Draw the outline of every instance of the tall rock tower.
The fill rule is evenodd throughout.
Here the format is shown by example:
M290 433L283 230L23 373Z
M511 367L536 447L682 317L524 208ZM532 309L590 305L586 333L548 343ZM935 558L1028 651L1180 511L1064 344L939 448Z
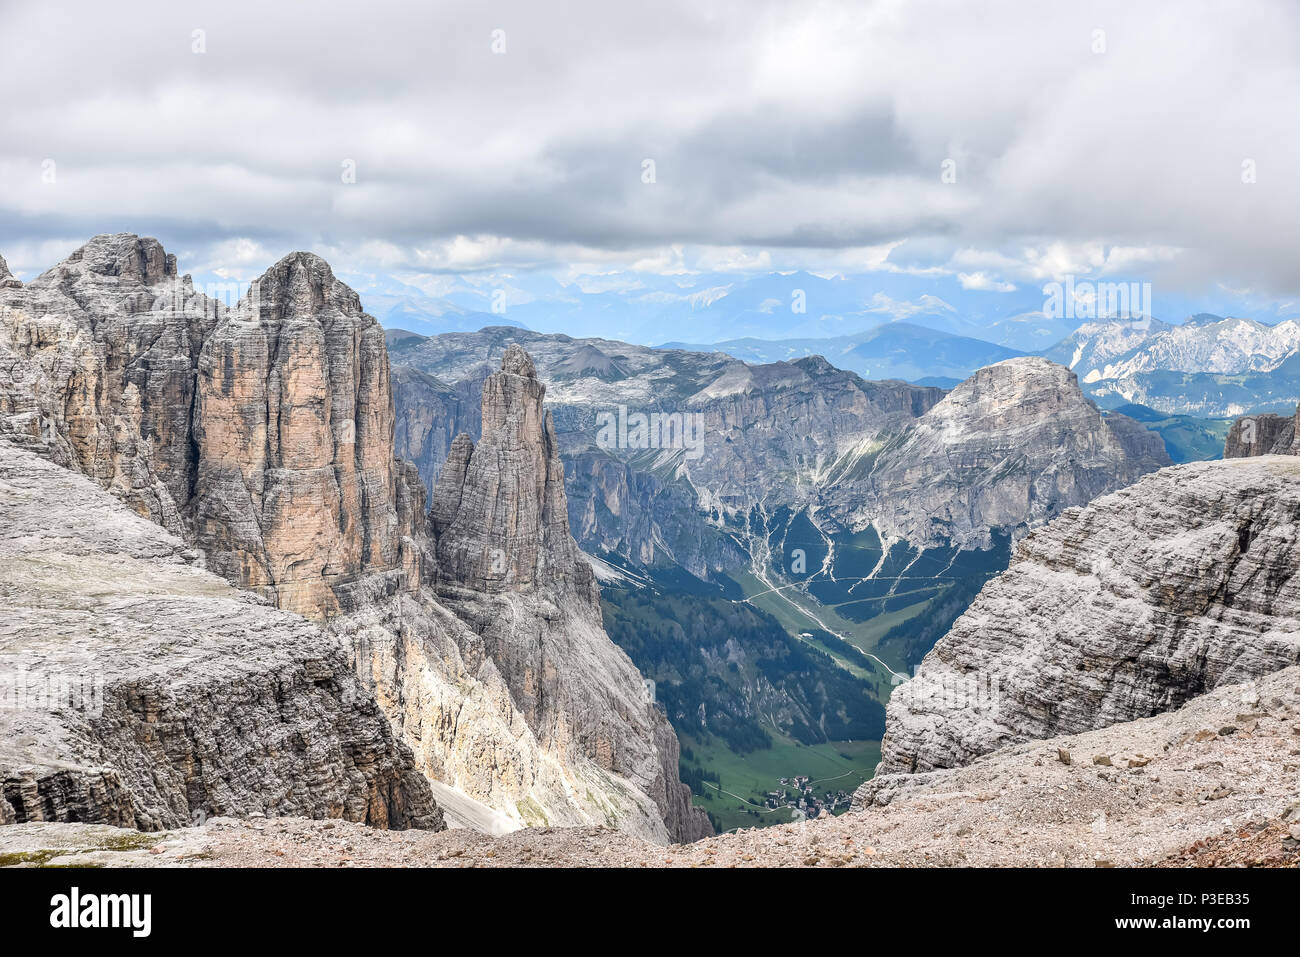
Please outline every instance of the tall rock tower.
M195 532L213 567L231 579L275 595L279 605L311 617L327 616L354 606L353 591L364 576L397 572L403 563L403 530L398 518L398 487L402 472L393 456L394 414L383 328L362 310L358 294L336 279L327 263L313 254L298 252L282 259L251 286L250 293L209 336L199 360L194 435L198 451L193 508Z
M692 840L710 829L678 778L678 742L633 664L603 633L595 578L569 533L561 462L532 361L516 346L484 390L484 440L457 438L430 521L418 472L394 457L394 409L383 330L321 258L296 252L273 265L233 308L200 293L156 240L124 233L97 237L25 286L0 267L0 436L34 449L112 491L138 512L181 536L222 576L308 618L328 619L331 632L351 644L354 665L426 776L520 823L610 824L656 839Z
M485 381L482 404L482 438L476 447L467 434L456 437L434 492L431 519L437 558L436 587L438 596L480 635L487 652L544 750L590 755L600 768L632 781L656 802L672 838L690 841L711 832L705 813L691 806L688 788L678 780L678 739L633 663L606 635L601 625L598 587L570 532L559 451L550 417L543 407L545 391L528 354L514 343L507 348L500 369Z

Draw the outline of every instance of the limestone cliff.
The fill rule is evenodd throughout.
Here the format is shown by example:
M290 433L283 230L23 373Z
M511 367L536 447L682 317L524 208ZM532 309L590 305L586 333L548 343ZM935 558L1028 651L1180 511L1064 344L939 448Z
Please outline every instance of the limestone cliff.
M0 439L0 749L0 821L82 821L152 830L199 825L208 817L253 814L341 818L380 827L442 828L442 817L408 747L395 737L382 712L356 679L345 646L299 616L279 611L196 566L196 555L181 540L135 514L87 479Z
M188 531L183 511L191 495L194 476L192 410L196 398L194 370L202 344L226 311L221 304L196 293L188 279L177 278L175 261L156 240L121 234L95 237L66 260L25 285L0 288L0 434L47 452L56 462L81 472L122 497L133 509L180 535Z
M192 509L195 535L215 570L244 585L275 594L279 605L314 617L356 607L350 594L366 575L406 572L405 588L415 588L418 570L407 530L398 526L397 499L402 473L393 460L393 414L387 357L381 327L362 310L358 295L334 277L327 263L310 253L295 253L283 259L253 284L248 296L210 334L198 359L194 433L197 458Z
M1238 418L1231 427L1225 439L1224 458L1236 458L1275 454L1293 455L1300 454L1300 446L1296 441L1297 432L1296 425L1300 418L1300 407L1294 415L1256 414Z
M345 640L368 691L414 751L419 770L522 823L609 823L658 839L698 836L700 816L689 814L677 773L676 740L639 699L640 677L624 658L588 650L610 645L594 615L596 587L568 532L559 467L546 453L484 464L458 515L462 531L492 526L499 511L521 501L505 544L520 556L506 620L537 644L546 635L547 657L530 648L537 667L575 669L591 681L591 693L573 684L559 709L536 710L532 677L517 681L521 665L483 637L476 595L495 592L491 569L468 558L438 569L421 482L415 468L395 459L392 391L383 331L323 260L306 252L290 254L266 272L233 308L198 294L156 240L121 234L96 237L32 283L0 287L0 433L93 480L195 547L196 562L292 611L328 622L328 632ZM533 584L556 586L567 579L587 612L572 619L546 619L569 594L533 595ZM543 416L539 392L535 407L522 402L515 452L525 456ZM515 397L502 393L493 399L503 425L513 414ZM540 475L540 499L512 481L524 473ZM456 614L433 589L457 591Z
M605 636L600 623L599 593L589 563L580 555L569 530L563 471L553 424L543 405L545 390L526 351L514 344L504 354L501 370L488 377L483 387L481 440L476 446L467 435L458 436L452 445L433 497L431 520L436 543L438 596L482 638L483 647L544 751L567 755L566 764L591 762L601 773L626 779L653 799L672 836L691 841L710 830L702 812L691 809L688 790L677 779L677 739L630 659ZM597 790L595 804L608 800Z
M347 593L369 574L405 575L413 588L416 570L396 514L401 475L392 458L393 413L382 329L362 311L357 295L334 278L327 264L309 253L293 253L272 267L233 310L196 292L188 277L177 278L175 261L156 240L119 234L96 237L25 287L0 289L0 435L50 450L53 460L87 474L139 512L192 541L220 574L311 617L334 614L350 605Z
M896 689L889 703L880 772L918 771L962 765L985 753L1025 740L1082 732L1171 710L1215 687L1245 681L1300 662L1300 581L1294 574L1300 511L1300 461L1283 456L1199 463L1164 469L1083 509L1073 508L1023 541L1006 573L993 580L923 661L916 676Z
M1082 393L1073 372L1042 358L1026 357L1007 360L979 370L893 438L852 453L831 474L832 488L823 496L831 513L854 528L872 524L884 540L906 540L914 545L952 543L988 547L992 529L1005 529L1017 537L1073 506L1086 504L1098 495L1128 485L1142 474L1171 463L1160 438L1117 413L1105 416Z
M553 423L542 402L545 390L526 351L514 344L505 353L500 371L488 377L482 389L482 438L476 447L467 434L454 440L433 496L431 515L437 546L437 579L440 584L489 592L546 590L564 598L577 598L589 611L598 599L590 566L581 557L569 531L563 473Z
M0 256L0 288L19 288L22 284L20 280L13 276L3 256Z

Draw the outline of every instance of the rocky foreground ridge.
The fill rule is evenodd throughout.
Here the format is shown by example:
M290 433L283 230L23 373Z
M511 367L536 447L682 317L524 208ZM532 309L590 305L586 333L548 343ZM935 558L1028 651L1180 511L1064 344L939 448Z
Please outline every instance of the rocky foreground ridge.
M60 264L25 285L7 282L0 290L0 436L85 476L194 547L197 563L287 609L317 620L351 649L354 667L425 775L521 825L609 823L657 840L690 839L709 830L677 778L676 739L625 660L590 616L554 603L576 571L573 540L551 504L514 512L507 551L534 540L542 545L535 575L511 593L508 618L472 600L484 582L459 565L440 569L423 486L414 470L393 456L394 415L384 332L322 259L307 253L290 254L266 272L234 307L201 294L154 239L120 234L96 237ZM513 436L518 461L480 470L465 528L520 506L508 491L531 479L510 469L548 462L541 430L523 429ZM596 668L615 668L607 681L568 684L563 710L537 709L527 698L554 685L551 645L562 639ZM541 415L541 391L501 396L501 420Z
M338 818L377 827L441 829L444 820L408 746L395 737L386 718L356 678L346 646L301 616L281 611L198 566L196 553L164 529L134 514L87 479L0 439L0 740L0 822L80 821L151 830L190 826L211 816L282 815Z
M1251 680L1300 662L1300 580L1297 576L1297 531L1300 527L1300 461L1285 456L1197 463L1161 470L1082 509L1071 509L1021 542L1008 570L990 583L924 659L916 676L896 689L889 702L879 775L961 766L995 750L1029 740L1083 732L1168 711L1217 688Z
M1291 667L1245 685L1222 686L1173 712L1085 733L1026 743L988 755L967 767L922 774L890 776L863 797L859 807L842 816L719 835L684 846L663 847L603 828L530 829L495 838L459 829L439 833L379 831L352 824L286 818L271 820L214 820L204 826L150 836L147 843L123 849L118 830L96 826L35 824L0 829L0 860L21 867L45 863L149 866L685 867L1112 866L1300 866L1300 668Z

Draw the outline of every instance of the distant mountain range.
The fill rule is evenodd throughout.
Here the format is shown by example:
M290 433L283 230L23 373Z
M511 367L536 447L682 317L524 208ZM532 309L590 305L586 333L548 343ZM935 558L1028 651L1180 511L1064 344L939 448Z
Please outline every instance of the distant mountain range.
M921 385L951 388L980 368L1020 355L1042 355L1075 371L1084 390L1105 409L1135 403L1167 416L1227 418L1251 412L1286 411L1300 399L1300 319L1288 318L1276 323L1201 312L1177 324L1156 319L1070 321L1044 314L1042 291L1033 285L997 287L883 271L843 276L794 271L745 275L732 272L678 273L621 272L562 279L545 272L524 271L509 275L392 276L367 274L345 276L383 327L428 335L473 331L493 326L726 355L758 365L820 355L837 367L873 380L898 379Z
M1224 419L1251 412L1288 411L1300 400L1300 323L1290 319L1272 326L1252 319L1198 314L1177 325L1155 319L1095 321L1083 324L1050 348L1035 352L1075 371L1084 390L1106 409L1133 405L1150 409L1161 430L1174 425L1170 418ZM901 320L851 335L821 338L741 338L712 343L668 343L665 348L721 352L756 364L820 355L838 367L871 379L899 379L918 384L949 388L982 367L1025 353L981 339L949 333ZM1222 441L1222 429L1202 423L1178 422L1178 429L1191 443L1180 453L1200 459L1211 438Z
M824 276L802 271L748 275L720 271L700 273L662 273L624 272L562 280L544 272L522 272L516 275L409 277L410 281L376 274L349 274L344 277L361 295L369 310L387 327L401 327L425 334L472 330L489 325L523 327L542 332L614 339L648 346L681 340L705 345L745 338L831 339L862 334L880 326L901 321L951 335L987 341L1017 352L1041 351L1070 334L1077 323L1043 315L1041 290L1028 286L1012 292L965 288L954 278L924 278L893 272Z
M906 322L892 322L854 335L819 339L785 339L767 340L752 338L729 340L713 344L669 343L663 347L700 351L719 351L753 364L785 361L820 354L837 367L869 379L897 379L924 384L950 385L967 377L979 368L1026 353L978 339L954 335Z
M1290 320L1272 326L1250 319L1199 314L1176 326L1153 319L1138 322L1104 321L1085 324L1043 354L1075 371L1087 391L1105 408L1135 403L1166 413L1218 418L1257 412L1293 409L1300 396L1300 323Z
M1043 354L1075 371L1084 382L1124 378L1156 370L1195 373L1238 374L1272 371L1300 348L1300 324L1292 319L1272 326L1250 319L1199 314L1176 326L1156 320L1092 322L1081 326L1069 336Z

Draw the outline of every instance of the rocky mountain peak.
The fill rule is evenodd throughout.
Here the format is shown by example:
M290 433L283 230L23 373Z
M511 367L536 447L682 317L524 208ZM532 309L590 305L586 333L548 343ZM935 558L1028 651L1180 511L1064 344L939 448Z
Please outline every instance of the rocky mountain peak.
M595 587L589 564L581 558L570 533L559 449L551 416L544 410L545 387L538 378L533 360L521 346L512 343L505 351L500 370L487 377L482 389L482 438L476 446L466 433L455 438L434 491L431 515L437 542L439 578L486 590L577 589L586 601L594 601Z
M980 369L952 389L936 416L976 404L986 408L1012 402L1019 404L1026 400L1051 401L1058 405L1074 402L1086 402L1075 374L1063 366L1042 357L1027 356L1008 359Z
M812 376L830 374L834 374L837 370L824 356L817 354L793 360L792 364L799 366Z
M978 370L878 451L863 493L840 497L867 503L847 517L856 527L871 522L883 538L929 544L946 542L989 547L991 529L1003 529L1018 537L1066 509L1135 481L1141 475L1172 463L1160 438L1123 415L1102 413L1082 392L1076 376L1064 367L1041 357L1015 357Z
M318 256L300 252L286 256L265 273L232 316L211 332L199 360L195 431L199 455L195 509L199 540L211 551L214 567L231 579L273 593L281 605L311 617L329 616L354 604L346 595L370 575L396 572L405 533L398 516L401 473L393 454L393 404L383 329L361 307L358 295L334 276L328 264Z
M543 404L545 392L530 356L516 343L506 348L500 369L487 377L482 388L482 437L476 445L465 433L453 440L432 497L431 524L435 541L437 597L473 628L544 752L563 755L563 764L579 770L590 765L629 780L655 804L653 831L690 841L711 831L706 815L691 806L689 791L678 779L679 745L664 712L655 705L638 670L602 629L598 585L570 532L562 464L553 423ZM645 816L629 807L624 813Z
M1295 528L1300 516L1300 464L1293 458L1274 457L1193 464L1163 469L1084 508L1073 508L1023 540L1008 570L985 586L979 597L925 657L916 677L896 689L888 705L881 772L909 772L964 765L986 752L1027 740L1082 732L1171 710L1213 688L1250 680L1300 662L1300 585L1293 574Z
M484 384L482 407L484 436L509 427L512 434L511 441L513 447L520 450L528 450L543 458L546 454L546 424L543 406L545 387L538 378L533 361L521 346L512 343L506 351L499 371L488 377Z
M371 576L402 577L409 589L420 573L405 541L419 510L404 509L403 471L393 456L393 403L383 331L321 257L296 252L271 267L234 311L195 293L188 282L176 281L176 262L156 239L121 233L94 237L60 264L21 289L5 290L7 321L0 329L0 353L16 355L12 384L0 381L0 431L13 433L120 494L132 507L203 550L211 569L308 617L323 618L353 606L349 593Z
M190 559L306 618L330 619L320 631L352 643L355 666L426 775L524 823L607 823L660 839L698 837L710 829L678 778L678 742L633 665L602 630L594 576L569 535L556 438L532 360L516 345L483 388L485 434L477 449L467 435L453 444L447 494L433 511L440 566L436 571L419 475L394 458L393 398L384 331L322 258L295 252L270 268L237 309L213 309L201 295L174 302L168 289L140 285L175 273L175 264L155 241L124 234L97 238L35 282L5 291L0 323L0 432L87 477L187 541ZM262 663L262 631L239 632L249 648L230 660Z
M503 357L501 369L502 372L534 379L537 378L536 368L532 359L523 347L516 343L511 343L507 348Z
M176 256L167 253L159 241L151 237L143 237L130 233L99 234L74 252L55 269L80 268L97 275L132 280L145 285L153 285L177 275Z
M0 256L0 288L18 288L22 286L22 282L12 275L6 262L3 256Z
M314 317L334 312L349 316L364 315L358 294L335 277L329 264L314 253L298 251L285 256L269 269L255 282L242 306L260 321L281 322L301 317Z

